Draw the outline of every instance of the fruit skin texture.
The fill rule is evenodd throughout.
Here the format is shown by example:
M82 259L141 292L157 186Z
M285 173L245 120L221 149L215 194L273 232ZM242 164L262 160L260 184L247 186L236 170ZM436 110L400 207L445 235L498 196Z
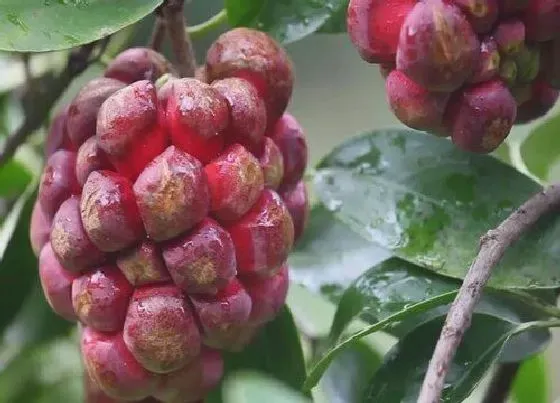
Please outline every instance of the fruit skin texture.
M182 368L198 356L201 346L201 336L192 312L180 290L176 287L167 285L144 287L135 290L127 313L124 328L124 341L129 350L143 367L155 373L168 373Z
M503 22L498 25L494 31L493 36L495 39L499 49L504 54L513 54L519 51L525 40L525 25L520 20L512 19Z
M472 75L468 82L471 83L477 83L490 80L495 77L498 73L500 65L500 55L497 44L493 37L486 37L481 41L481 45L479 58Z
M110 78L115 79L128 84L138 81L147 80L154 82L164 74L174 71L172 65L159 53L149 48L131 48L124 51L111 61L106 70L104 76Z
M122 53L111 65L104 78L91 81L74 101L81 111L74 124L95 125L93 132L79 132L71 142L67 128L69 107L62 109L53 122L45 152L49 158L39 194L34 206L29 235L34 252L39 255L39 272L44 295L54 311L69 321L79 321L87 403L117 403L131 401L146 403L200 403L219 383L225 371L221 351L241 351L283 307L288 287L286 262L295 238L303 231L309 210L303 175L308 156L303 128L285 111L294 75L285 51L265 34L243 29L232 35L249 42L237 43L227 34L225 40L234 50L217 49L218 63L204 65L205 74L211 65L222 77L208 75L203 80L175 78L167 72L165 58L150 51L134 50ZM117 81L109 77L119 77L114 91L100 91ZM268 61L258 60L261 55L272 56ZM232 68L225 72L215 68L222 66Z
M399 38L399 34L405 18L415 5L416 0L350 0L347 12L347 25L350 38L362 58L369 63L389 63L395 60Z
M206 56L206 68L207 76L210 81L232 77L244 78L253 84L264 101L266 106L269 127L280 118L286 109L292 93L294 80L293 65L285 50L276 43L273 39L263 32L247 28L235 28L221 35L212 45L209 49Z
M518 107L516 123L521 124L534 120L545 115L554 105L558 99L560 91L552 87L546 82L541 80L537 80L532 84L530 98Z
M294 226L289 211L278 194L271 190L265 189L252 209L242 218L227 228L233 240L236 249L238 274L249 274L253 273L262 274L273 272L282 265L293 245L294 239Z
M459 147L464 150L473 152L486 153L493 151L507 137L516 118L516 112L517 108L515 100L505 85L497 79L472 86L458 93L450 100L449 107L446 113L446 121L449 126L453 142Z
M54 311L68 321L75 321L77 318L72 305L71 293L72 285L76 275L65 270L60 264L55 255L49 242L42 249L39 256L39 274L42 288L49 304Z
M96 127L97 115L101 106L107 98L117 91L125 87L125 83L109 78L99 78L91 81L83 87L71 103L68 110L67 120L66 124L68 135L73 144L77 149L84 141L96 134Z
M554 39L560 36L560 2L557 0L530 0L527 9L523 12L522 17L526 27L527 34L527 38L532 41L542 42Z
M498 5L497 0L452 0L456 5L462 9L473 28L476 33L486 33L491 30L498 17Z
M396 59L397 68L429 91L450 92L459 88L471 75L475 67L480 49L479 42L468 21L457 7L441 0L427 0L416 3L413 9L407 16L401 29Z
M285 186L295 185L303 176L308 158L308 151L302 126L297 121L291 114L285 113L282 117L276 124L273 130L269 135L279 148L283 157L283 167L284 175L281 184Z
M414 81L401 71L393 70L386 79L386 92L389 105L395 115L402 122L408 126L417 130L436 131L441 131L443 116L449 97L448 93L438 93L430 92Z

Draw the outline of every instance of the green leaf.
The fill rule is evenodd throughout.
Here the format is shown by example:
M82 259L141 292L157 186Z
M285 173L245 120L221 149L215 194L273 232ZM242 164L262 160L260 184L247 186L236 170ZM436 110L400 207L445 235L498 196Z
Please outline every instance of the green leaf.
M357 277L373 265L384 260L391 255L388 251L364 239L354 232L347 226L334 218L333 214L322 205L318 204L311 209L308 225L304 234L291 254L289 258L290 273L292 281L303 285L310 290L317 293L321 292L334 299Z
M402 320L409 316L427 311L437 306L450 303L457 293L453 291L428 299L426 299L421 302L407 306L401 310L377 322L350 336L345 338L340 342L331 348L314 364L305 381L304 388L308 390L315 386L321 377L329 366L341 351L350 347L359 340L364 337L385 328L394 322Z
M382 356L365 343L360 341L354 344L339 355L329 367L323 375L319 384L320 392L327 402L332 403L360 403L372 376L382 363Z
M34 52L54 50L70 48L102 38L134 23L150 13L160 4L163 0L114 0L110 1L104 0L23 0L4 2L0 6L0 17L3 29L0 38L0 50Z
M230 22L235 26L252 26L267 32L281 42L285 44L297 41L317 31L330 20L332 16L338 13L348 5L347 0L291 0L277 1L253 0L249 1L235 0L228 0L226 5Z
M4 289L0 296L0 332L3 332L6 327L16 315L24 302L35 281L37 270L37 261L31 247L29 239L29 227L31 214L36 194L37 183L33 182L19 198L6 218L0 231L0 283Z
M560 114L546 120L532 131L521 145L520 152L525 164L531 173L544 180L550 180L553 171L560 159L560 139L558 135L560 131ZM555 179L560 177L556 172Z
M437 318L418 327L399 341L387 355L384 363L374 376L365 397L364 402L377 402L390 403L415 402L436 342L439 337L443 323L443 318ZM512 336L517 329L516 324L483 314L475 314L471 326L464 336L447 376L443 396L444 402L462 402L474 389L497 358L506 341Z
M517 372L512 389L512 397L516 403L547 403L550 401L549 396L549 383L550 383L546 358L544 354L539 354L524 361Z
M361 235L413 263L448 276L463 278L478 250L480 236L503 220L518 206L540 189L539 185L509 166L490 156L462 152L448 140L410 130L394 129L369 133L350 140L335 149L318 165L315 176L315 190L318 198L340 219ZM557 240L560 236L560 221L552 214L543 219L506 253L499 265L495 268L489 284L499 288L520 287L545 288L558 287L560 283L560 256L557 252Z
M32 175L21 162L14 159L13 158L0 167L0 197L12 197L23 192L32 179Z
M338 305L329 337L330 344L334 344L349 324L358 317L368 323L373 324L412 305L459 289L461 283L456 280L436 275L398 258L391 258L373 267L361 276L345 291ZM488 289L478 304L475 312L487 314L502 319L518 323L543 319L550 316L546 305L529 297ZM510 341L501 359L507 361L519 361L542 350L548 343L551 334L545 329L536 329L515 336ZM386 328L386 331L399 337L403 336L419 325L435 318L445 316L449 308L447 304L422 313L403 318L400 322Z
M227 11L228 19L231 26L242 26L250 24L257 17L259 12L265 4L265 0L225 0L225 7Z
M264 402L271 403L311 403L311 400L300 394L295 390L289 387L275 379L252 373L243 373L229 378L225 383L224 387L225 403L260 403Z
M276 379L297 390L301 390L306 374L305 363L298 333L292 315L285 306L276 319L265 326L251 344L240 353L225 353L224 357L225 363L225 373L229 375L241 371L254 371L272 376ZM222 400L219 396L221 392L219 388L212 394L210 401L217 402Z

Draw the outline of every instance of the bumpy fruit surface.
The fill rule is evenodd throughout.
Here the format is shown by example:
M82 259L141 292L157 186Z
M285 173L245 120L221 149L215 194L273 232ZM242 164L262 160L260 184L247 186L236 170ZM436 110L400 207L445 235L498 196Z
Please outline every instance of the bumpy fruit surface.
M387 101L395 116L408 127L444 137L451 136L455 144L464 150L477 153L488 153L500 145L508 135L513 124L522 124L544 116L556 103L560 84L560 0L430 0L408 1L350 0L347 12L349 37L365 61L379 64L381 74L386 81Z
M266 34L240 28L220 37L210 50L202 79L174 77L169 62L152 50L137 48L123 52L110 64L103 78L93 80L82 89L68 108L63 108L55 117L45 145L46 164L31 221L30 238L33 249L39 258L39 273L44 294L52 309L65 319L81 323L81 352L86 371L84 383L87 403L113 403L131 401L146 403L200 403L220 382L224 371L221 351L240 351L257 336L261 328L276 317L285 301L288 285L287 257L293 245L305 230L309 209L307 192L302 179L307 161L307 146L303 130L294 117L285 112L293 86L292 65L284 50Z

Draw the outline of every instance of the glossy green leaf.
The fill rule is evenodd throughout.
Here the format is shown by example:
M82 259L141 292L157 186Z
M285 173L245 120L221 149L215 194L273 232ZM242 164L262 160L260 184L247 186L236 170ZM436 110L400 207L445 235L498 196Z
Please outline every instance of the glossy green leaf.
M0 38L0 49L12 51L46 51L70 48L102 38L134 23L150 13L160 4L162 0L22 0L18 1L5 1L0 4L0 19L3 23L2 34Z
M394 129L369 133L350 140L338 147L318 165L315 176L315 190L318 198L340 219L367 239L418 265L448 276L462 279L477 253L480 236L503 220L518 206L540 189L537 184L511 167L490 156L462 152L448 140L410 130ZM557 252L557 240L560 236L560 221L552 215L544 218L518 242L508 250L499 265L494 269L490 284L495 287L547 288L560 286L560 256Z
M345 350L336 358L323 375L318 386L320 390L321 394L328 403L360 403L372 376L382 363L383 359L381 355L365 343L360 341Z
M22 163L14 159L12 159L0 167L0 197L13 197L23 192L32 179L32 175Z
M298 333L292 315L285 306L276 319L265 326L251 344L240 353L226 353L224 357L226 374L231 374L240 371L254 371L271 376L283 382L294 389L300 390L305 379L306 373L305 363ZM211 402L222 402L221 391L219 387L212 395L210 399Z
M36 182L33 182L19 198L6 218L0 231L0 283L3 291L0 295L0 332L3 332L6 327L18 313L32 287L35 282L37 270L37 261L31 247L29 239L29 227L31 214L36 193Z
M549 393L550 382L547 361L544 354L539 354L524 361L517 372L512 389L512 396L515 403L546 403L550 402Z
M302 395L295 390L275 379L258 374L250 373L241 373L233 376L227 379L224 386L224 403L261 403L265 402L270 403L311 403L311 400Z
M289 265L291 269L291 280L304 286L310 290L317 293L321 292L330 297L335 297L340 293L357 277L372 266L384 260L391 255L388 251L364 239L354 232L347 226L334 218L333 214L320 204L314 206L311 210L307 228L304 234L289 257Z
M258 16L259 12L265 4L265 0L225 0L225 7L227 11L228 19L231 26L242 26L249 25Z
M420 312L411 311L407 309L428 300L433 300L457 291L461 284L456 280L439 276L398 258L391 258L373 267L357 279L342 295L333 322L327 344L325 357L342 353L337 343L343 332L351 322L357 318L374 325L396 314L400 315L398 322L394 321L386 326L384 330L397 336L402 337L422 324L438 318L443 318L447 313L449 306L445 304ZM489 290L477 305L476 312L493 316L499 319L518 323L546 318L549 312L540 303L529 298L520 299L517 295ZM510 340L501 358L507 361L518 361L543 349L551 338L547 329L535 329L515 336Z
M520 151L524 162L531 173L544 180L550 180L554 169L560 161L560 139L558 135L560 131L560 114L546 120L534 129L521 145ZM556 175L552 175L556 179L560 176Z
M368 335L384 329L391 324L416 314L422 313L441 305L451 302L457 293L453 291L448 293L439 295L432 298L426 299L416 304L412 304L407 306L401 310L371 325L366 327L362 330L347 337L330 348L313 366L308 375L304 385L304 389L310 389L314 387L332 362L343 350L350 347L359 340Z
M248 1L236 0L227 0L226 5L230 22L237 26L252 26L267 32L284 44L299 40L317 31L348 4L347 0L294 0L276 1L252 0Z
M383 365L376 373L365 396L364 402L402 403L415 402L436 342L439 337L443 323L443 318L437 318L420 326L404 337L388 354ZM516 330L516 324L483 314L475 314L471 326L464 336L447 376L443 396L444 402L462 402L472 391L477 385L490 367L496 360L503 346Z

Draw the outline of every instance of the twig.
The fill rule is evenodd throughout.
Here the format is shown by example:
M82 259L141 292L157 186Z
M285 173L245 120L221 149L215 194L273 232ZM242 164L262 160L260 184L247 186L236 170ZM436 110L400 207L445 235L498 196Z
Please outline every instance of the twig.
M454 356L464 334L470 325L474 309L491 274L492 269L497 265L509 246L513 243L545 214L551 212L560 205L560 182L537 193L515 211L496 228L487 232L480 240L480 246L478 255L472 264L454 301L449 311L443 328L429 364L417 402L422 403L438 403L443 389L445 379Z
M165 38L166 30L165 20L163 16L161 7L158 7L155 12L155 21L152 33L149 44L149 47L156 51L160 51Z
M182 77L193 77L196 69L196 61L193 46L189 35L186 29L186 24L184 14L184 0L166 0L162 7L162 12L165 19L165 23L167 30L170 39L177 64L178 71Z
M84 45L72 51L68 58L66 66L60 74L56 76L51 73L32 80L26 88L21 97L25 116L24 121L6 141L4 146L0 154L0 166L7 162L13 155L17 149L28 137L32 133L39 128L46 119L53 105L62 94L74 78L85 70L91 63L95 62L104 50L108 40L107 38L96 42ZM96 48L100 48L97 56L92 56Z
M521 364L521 362L516 362L512 363L506 363L500 364L492 378L491 382L486 392L482 403L503 403L507 401L512 386Z

